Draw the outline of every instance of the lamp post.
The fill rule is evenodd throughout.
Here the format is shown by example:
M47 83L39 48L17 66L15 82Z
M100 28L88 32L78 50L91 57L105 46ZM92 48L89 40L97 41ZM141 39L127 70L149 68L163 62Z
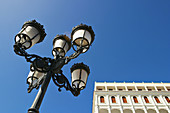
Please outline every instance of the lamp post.
M86 86L87 81L90 70L88 66L82 63L78 63L74 64L71 68L72 83L70 84L68 80L64 75L61 69L66 64L72 59L78 57L81 53L85 53L89 48L94 40L95 35L91 27L84 24L81 24L73 28L71 35L71 39L69 39L69 37L65 35L58 35L54 38L53 43L53 48L52 53L54 57L54 58L41 57L37 55L33 54L29 54L25 51L30 48L34 45L43 41L46 35L45 31L42 25L34 20L26 22L25 22L21 30L15 37L14 51L17 55L24 56L26 60L26 61L31 63L30 67L30 71L28 76L27 79L27 84L29 85L28 90L27 88L29 94L34 88L38 89L39 87L39 90L35 99L30 109L28 109L28 113L39 113L39 109L47 88L51 78L52 78L53 82L59 87L58 89L60 92L63 87L67 90L71 91L71 92L74 96L78 96L79 95L81 90L83 90ZM75 52L71 55L69 56L65 56L68 51L70 50L71 46Z

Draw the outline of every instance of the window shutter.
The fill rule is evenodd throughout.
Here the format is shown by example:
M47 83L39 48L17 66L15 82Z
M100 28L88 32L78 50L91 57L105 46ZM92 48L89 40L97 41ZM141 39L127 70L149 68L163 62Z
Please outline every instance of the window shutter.
M112 103L116 103L116 100L114 96L111 97Z
M123 96L122 99L123 99L123 103L127 103L126 97Z
M133 98L135 103L138 103L138 101L136 97L134 96Z
M154 96L156 97L154 97L157 103L160 103L160 99L159 101L158 97Z
M102 95L100 98L100 102L103 103L105 103L104 98Z
M144 99L146 103L149 103L149 101L147 97L145 95Z
M166 96L165 98L168 103L170 103L170 99Z

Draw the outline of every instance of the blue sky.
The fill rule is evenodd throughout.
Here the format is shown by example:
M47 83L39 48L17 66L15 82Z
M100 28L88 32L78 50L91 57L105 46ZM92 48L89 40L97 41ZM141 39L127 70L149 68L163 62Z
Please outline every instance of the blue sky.
M92 26L96 35L94 42L88 52L79 56L78 58L72 61L67 65L63 67L64 73L68 78L71 81L70 67L75 63L83 61L85 64L89 65L91 72L88 81L86 89L84 89L78 97L74 97L71 93L63 89L62 92L58 92L57 88L52 81L51 81L40 109L40 113L92 113L92 100L94 84L95 81L103 82L104 81L111 82L115 81L120 82L144 82L170 82L170 4L170 0L109 0L105 1L101 0L35 0L5 0L0 2L0 40L0 61L1 63L0 68L1 72L0 77L0 87L1 91L0 96L0 107L2 113L26 113L28 108L30 107L38 90L34 90L29 95L27 92L26 78L28 74L30 64L26 62L24 58L16 55L13 51L14 37L19 31L25 21L35 19L42 24L43 24L47 35L42 43L36 45L27 51L30 53L35 53L42 56L53 57L51 53L53 38L58 34L70 34L73 27L82 23ZM72 54L74 50L70 50L67 55Z

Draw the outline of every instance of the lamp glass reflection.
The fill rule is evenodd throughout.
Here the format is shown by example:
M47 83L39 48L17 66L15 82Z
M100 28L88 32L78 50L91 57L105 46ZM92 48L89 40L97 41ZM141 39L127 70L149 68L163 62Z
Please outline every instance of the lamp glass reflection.
M86 85L88 74L84 69L77 69L73 71L72 74L72 87L75 88L84 89Z
M41 72L35 71L30 71L27 78L27 83L30 85L36 85L39 78L41 78L46 74Z
M46 35L45 31L43 27L40 23L36 22L36 20L31 20L33 21L28 21L23 24L25 25L23 25L21 30L15 37L15 41L16 43L20 43L24 49L27 49L31 47L37 43L42 42L40 41L44 41L43 40Z
M53 49L52 53L55 58L57 55L64 57L67 52L71 47L71 42L69 38L65 35L58 35L54 38L53 43Z
M38 30L34 27L30 26L28 26L23 28L22 28L18 35L16 37L16 42L19 42L20 43L27 49L31 47L37 43L40 39L40 35Z
M60 39L57 39L54 43L53 48L56 48L57 52L60 52L58 53L62 56L65 56L65 54L69 48L69 47L68 43L64 40ZM53 56L55 53L54 51Z
M86 46L90 44L91 42L91 34L86 30L81 29L76 31L75 32L73 35L73 42L78 46Z

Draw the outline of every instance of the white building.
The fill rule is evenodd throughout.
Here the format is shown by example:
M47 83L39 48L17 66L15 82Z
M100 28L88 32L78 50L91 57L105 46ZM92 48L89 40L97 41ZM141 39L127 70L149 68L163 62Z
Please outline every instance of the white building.
M95 85L93 97L93 108L92 113L170 113L170 83L117 83L95 82Z

